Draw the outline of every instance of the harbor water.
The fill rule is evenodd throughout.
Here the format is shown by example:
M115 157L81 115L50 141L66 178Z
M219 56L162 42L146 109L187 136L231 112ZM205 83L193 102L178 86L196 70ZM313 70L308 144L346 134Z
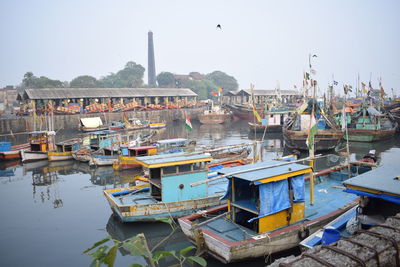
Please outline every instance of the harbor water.
M171 227L164 223L121 223L113 215L101 190L132 185L134 177L139 171L131 170L116 172L110 167L91 168L86 164L72 161L54 162L41 161L23 164L19 162L5 162L0 167L0 266L29 266L33 267L50 266L90 266L92 259L82 252L98 241L108 236L118 240L124 240L139 233L144 233L151 248L157 246L156 250L179 250L191 245L178 229L170 238L163 240L171 233ZM262 135L249 132L246 121L234 121L220 125L202 125L192 122L194 127L192 131L186 131L183 121L175 121L165 129L158 130L156 137L160 139L181 137L196 140L198 146L221 145L248 143L262 139ZM380 164L398 164L400 156L400 137L398 133L395 138L375 143L350 143L350 158L354 160L359 159L371 150L375 150ZM258 159L272 159L292 152L285 150L282 133L266 134L259 146L262 155ZM119 249L115 266L129 266L134 263L145 264L144 258L129 255L127 251ZM317 163L317 168L322 169L328 165L339 164L346 149L334 152L337 156L330 156ZM69 131L59 131L56 136L59 141L78 136L81 133ZM11 141L15 143L26 142L26 135L5 136L1 141ZM260 259L250 263L256 266L265 266L271 259L267 254L265 259ZM210 257L206 257L209 266L226 266ZM168 257L161 266L167 266L177 263ZM249 262L230 264L229 266L248 266ZM149 134L145 132L131 132L132 135ZM282 255L299 253L295 250Z

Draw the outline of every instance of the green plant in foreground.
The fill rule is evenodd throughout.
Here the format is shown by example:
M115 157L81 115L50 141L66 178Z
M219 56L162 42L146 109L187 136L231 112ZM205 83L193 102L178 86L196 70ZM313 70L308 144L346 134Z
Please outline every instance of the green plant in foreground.
M149 248L144 234L140 233L123 241L116 240L108 237L93 244L94 245L83 252L93 258L91 265L91 267L98 267L104 264L110 267L114 266L114 263L116 258L117 250L122 247L126 250L133 256L141 256L145 258L149 264L147 266L155 267L159 266L160 260L169 257L173 257L179 262L176 266L182 266L186 262L193 264L196 263L202 266L208 265L204 258L197 256L187 256L185 255L196 247L190 246L183 249L178 252L174 251L160 251L152 252L160 244L156 245L151 251ZM160 242L161 243L167 239L176 231L177 227L174 221L167 218L159 220L170 224L173 230L170 235ZM143 267L141 264L133 264L129 267ZM107 245L108 242L113 242L113 245Z

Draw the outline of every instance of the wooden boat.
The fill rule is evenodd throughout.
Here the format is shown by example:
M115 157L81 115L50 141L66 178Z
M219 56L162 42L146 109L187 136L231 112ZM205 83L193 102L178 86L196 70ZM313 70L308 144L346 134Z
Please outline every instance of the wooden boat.
M11 145L11 142L0 142L0 161L13 160L21 159L21 150L28 150L30 146L29 143L22 144L18 145Z
M336 125L335 121L326 114L325 115L318 102L311 100L309 102L301 107L286 120L283 127L283 133L285 144L289 149L305 150L309 150L306 142L308 138L310 126L311 125L310 121L315 119L317 127L317 132L314 138L314 147L315 151L325 151L333 149L339 144L343 137L343 131ZM314 119L311 118L311 114L312 106L314 106L315 111Z
M272 111L266 113L264 119L262 119L261 123L248 122L249 127L250 131L257 132L282 132L282 128L284 124L284 121L288 118L289 114L289 111L280 111L272 112Z
M227 107L232 113L235 118L242 119L250 121L254 121L254 117L253 108L248 105L237 104L233 104L231 105L227 105ZM256 107L257 112L261 115L262 111L260 107Z
M164 139L156 141L155 144L157 147L157 153L160 154L165 154L181 152L193 152L195 149L196 142L188 139L182 138L175 138L171 139Z
M198 120L203 124L221 124L225 122L226 120L230 118L232 113L223 108L219 105L214 105L212 102L208 109L206 109L203 113L198 115Z
M210 163L216 163L234 160L238 160L245 159L247 158L251 151L250 145L251 147L253 144L248 143L245 143L241 144L229 145L217 147L196 147L196 150L203 153L210 153L214 160Z
M155 221L159 218L167 217L176 218L189 214L197 210L221 204L220 197L226 192L226 184L216 183L208 186L204 185L196 188L190 186L191 183L202 180L207 179L207 163L212 160L210 154L199 154L179 153L177 154L158 155L137 158L138 162L146 169L149 174L149 179L150 187L146 189L129 188L123 189L115 189L103 190L104 194L110 205L112 210L121 221L125 222L148 221Z
M343 180L349 177L348 168L335 170L315 178L315 202L311 206L309 191L309 182L305 180L305 174L312 172L309 166L298 164L291 162L269 161L221 170L217 172L229 179L228 191L224 198L228 200L228 204L202 211L179 219L179 223L185 235L202 250L213 256L224 263L247 260L292 248L298 245L300 241L355 205L354 197L343 192L340 186Z
M122 122L118 121L114 121L110 123L108 127L108 129L114 131L123 130L125 128L125 124Z
M141 121L141 120L135 118L131 118L127 119L125 117L125 129L129 130L133 130L144 129L149 128L149 123L145 121Z
M166 123L164 122L154 122L156 123L151 123L147 124L149 125L149 128L154 129L164 128L166 127Z
M351 114L347 113L347 120L346 120L348 132L348 138L349 141L364 142L373 142L382 140L386 140L394 137L398 125L396 121L389 116L388 114L381 112L369 104L364 103L360 106L358 111ZM338 121L343 124L342 115L341 113L338 113ZM344 135L345 140L347 137L347 135Z
M107 130L109 127L105 125L104 126L100 117L93 117L91 118L82 118L80 119L81 125L80 127L81 131L86 132L91 132L96 131Z
M56 144L56 150L54 151L49 151L48 154L48 160L51 161L56 161L73 159L72 152L79 149L83 140L80 138L73 138L75 139L71 139L57 143Z
M120 153L120 147L118 146L115 146L111 147L105 147L95 152L91 153L89 163L90 166L111 166L118 161L118 157Z
M30 146L30 150L21 150L21 154L22 162L41 160L47 160L49 151L55 150L55 131L35 131L30 133L28 138Z
M118 170L134 168L142 167L142 165L137 162L136 159L137 157L146 156L151 156L156 154L157 152L157 147L155 146L139 146L135 147L129 147L123 148L121 149L122 153L123 154L119 156L117 161L113 164L113 168L114 170Z

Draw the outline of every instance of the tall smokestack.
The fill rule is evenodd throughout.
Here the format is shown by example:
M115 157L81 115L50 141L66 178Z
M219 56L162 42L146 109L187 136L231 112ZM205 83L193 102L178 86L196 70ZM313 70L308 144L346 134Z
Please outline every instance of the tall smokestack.
M148 33L148 85L151 86L156 86L156 77L155 62L154 51L153 38L153 34L150 30Z

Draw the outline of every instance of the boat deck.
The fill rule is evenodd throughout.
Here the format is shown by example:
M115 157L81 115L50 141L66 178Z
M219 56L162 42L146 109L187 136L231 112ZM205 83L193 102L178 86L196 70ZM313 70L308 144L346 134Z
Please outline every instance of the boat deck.
M305 220L312 220L334 211L342 207L346 204L354 200L356 196L352 194L345 193L341 187L343 186L342 182L348 178L348 174L344 172L335 172L330 175L321 176L316 178L316 183L314 189L314 205L310 205L309 186L309 182L306 182L305 209ZM223 217L202 226L201 229L210 231L227 240L232 242L245 240L253 236L260 235L252 230L238 225ZM201 218L197 222L205 221L207 219ZM337 186L341 188L334 188Z

